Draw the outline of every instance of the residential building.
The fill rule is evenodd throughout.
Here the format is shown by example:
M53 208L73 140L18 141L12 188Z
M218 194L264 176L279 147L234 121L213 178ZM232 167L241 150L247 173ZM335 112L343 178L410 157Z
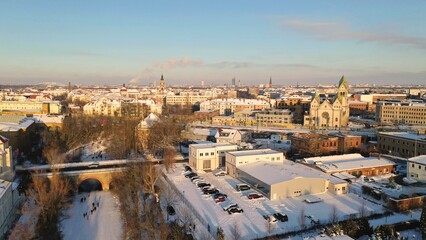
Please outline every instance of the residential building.
M379 132L377 138L378 148L381 153L385 153L393 155L407 158L422 155L426 155L426 136L422 135L414 134L406 132Z
M291 197L296 197L304 195L308 195L329 192L337 195L347 193L349 189L349 183L345 181L312 168L288 160L272 161L263 160L240 165L236 168L238 179L239 179L247 183L270 199L275 200Z
M12 226L16 218L18 208L20 204L24 198L19 192L17 188L19 186L16 183L0 179L0 239L5 239L7 233Z
M239 130L231 129L218 129L218 130L215 135L216 142L219 143L225 143L240 144L242 141L242 135L240 131Z
M272 162L277 161L281 161L285 159L283 154L284 153L269 149L259 149L257 150L252 150L234 151L226 152L226 171L230 176L237 177L237 168L243 164L252 163L258 161L270 161Z
M380 101L391 100L403 100L407 98L407 94L388 93L383 94L375 93L371 93L369 94L361 94L359 100L370 104L376 103Z
M216 169L220 167L225 167L225 153L228 151L233 151L237 149L237 145L226 143L209 143L205 144L189 144L189 165L197 170L211 170Z
M225 98L227 99L217 99L205 101L200 104L200 110L219 110L220 115L230 115L236 112L246 110L264 110L270 108L270 104L264 100L252 99Z
M411 158L410 157L407 161L407 177L413 178L418 181L425 183L426 181L426 155L420 155L422 156L418 156Z
M312 166L328 174L331 174L344 172L358 177L362 175L367 176L375 176L387 174L392 173L395 163L382 157L379 155L376 157L364 157L360 154L354 153L355 154L336 155L317 157L309 158L305 158L304 161Z
M321 97L319 93L316 93L312 100L310 104L309 114L305 116L304 125L314 128L335 128L346 127L349 122L349 108L348 97L349 85L344 76L343 75L339 82L338 87L337 94L331 98L327 97Z
M9 144L9 139L1 135L0 136L0 177L7 172L9 172L13 173L14 171L14 164L12 154L12 148Z
M43 101L32 101L26 100L24 101L0 101L0 113L3 114L62 114L62 104L58 101L45 100Z
M260 111L255 113L257 124L258 126L265 127L277 127L288 128L292 128L294 127L292 123L293 119L291 111L287 109L283 110L274 109L270 110Z
M426 103L421 102L408 101L404 102L390 101L382 102L377 103L376 108L376 121L381 122L379 123L398 124L424 125L426 125Z

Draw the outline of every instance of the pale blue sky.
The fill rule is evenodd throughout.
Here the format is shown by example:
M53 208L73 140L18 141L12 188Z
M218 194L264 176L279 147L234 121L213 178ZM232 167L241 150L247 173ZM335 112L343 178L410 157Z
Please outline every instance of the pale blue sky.
M266 83L271 76L276 85L315 84L337 83L341 75L345 75L350 83L385 83L426 84L426 1L226 1L52 1L0 1L0 84L24 84L51 81L66 83L70 82L84 84L111 84L130 83L144 85L159 79L162 73L169 84L198 84L203 81L207 84L230 83L233 76L247 84Z

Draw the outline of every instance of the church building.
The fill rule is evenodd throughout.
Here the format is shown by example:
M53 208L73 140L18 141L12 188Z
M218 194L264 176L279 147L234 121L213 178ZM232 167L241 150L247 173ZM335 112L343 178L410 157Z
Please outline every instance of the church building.
M310 106L309 114L305 115L304 120L304 126L307 126L311 128L318 129L338 128L347 126L349 121L349 113L348 94L349 86L344 76L343 75L339 82L337 94L331 97L320 97L320 94L317 92L311 101Z

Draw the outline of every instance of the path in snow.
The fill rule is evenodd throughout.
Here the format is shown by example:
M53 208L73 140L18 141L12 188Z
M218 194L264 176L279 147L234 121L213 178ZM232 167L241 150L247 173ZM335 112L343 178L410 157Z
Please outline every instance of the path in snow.
M64 240L84 240L88 239L95 240L97 239L102 240L109 240L122 239L122 226L121 217L118 205L118 202L111 192L107 191L99 191L95 192L91 192L90 195L87 193L77 194L74 199L73 204L67 212L67 218L61 222ZM99 200L99 207L91 216L90 211L92 208L92 203ZM83 212L88 212L89 219L83 217ZM82 203L80 200L82 196L86 196L86 201Z

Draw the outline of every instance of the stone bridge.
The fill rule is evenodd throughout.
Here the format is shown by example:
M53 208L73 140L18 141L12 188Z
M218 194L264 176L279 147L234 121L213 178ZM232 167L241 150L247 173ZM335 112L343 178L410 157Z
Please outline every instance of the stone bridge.
M110 188L111 183L113 174L115 173L124 171L126 168L122 167L124 168L112 168L96 169L84 170L72 171L60 172L61 176L62 175L68 176L75 180L75 182L78 188L79 188L82 183L86 180L90 179L94 179L100 182L101 186L102 186L102 190L109 190ZM39 176L46 176L50 179L52 177L52 173L41 173L43 174L39 174Z

